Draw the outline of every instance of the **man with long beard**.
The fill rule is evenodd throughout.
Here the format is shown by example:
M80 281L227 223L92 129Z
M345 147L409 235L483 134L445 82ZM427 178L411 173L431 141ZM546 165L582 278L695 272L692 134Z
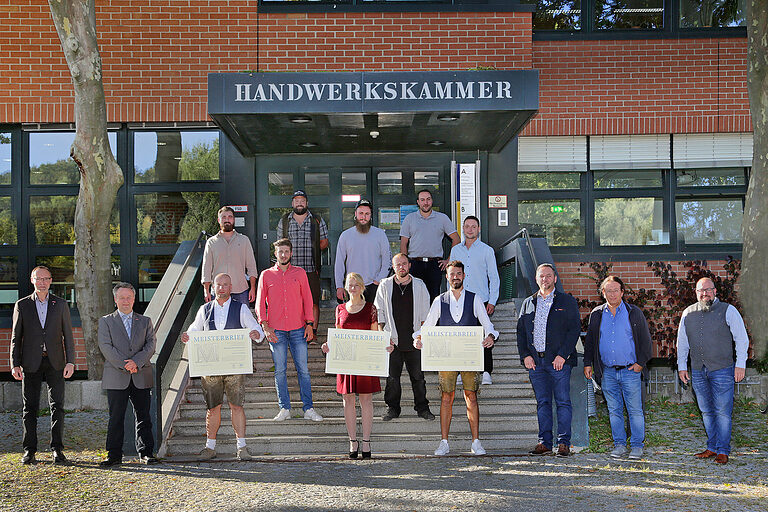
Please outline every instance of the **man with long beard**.
M357 204L355 210L355 225L342 232L338 239L335 261L335 279L339 303L344 302L344 290L343 285L345 277L349 272L356 272L362 276L366 287L364 295L367 302L374 302L378 286L381 280L387 277L390 265L391 252L388 239L384 230L371 225L372 213L372 203L366 199L361 199Z
M231 296L246 306L255 301L256 295L256 279L258 272L251 243L248 237L234 230L235 215L233 208L224 205L218 212L219 232L207 240L203 256L201 279L204 289L205 302L209 302L215 297L211 292L211 285L215 276L221 273L225 273L231 277L233 292Z
M293 212L284 214L278 223L276 231L278 239L286 238L290 240L293 248L292 255L292 262L295 266L303 268L307 275L313 302L313 330L316 334L319 316L319 305L321 294L320 274L321 264L321 252L329 246L328 229L324 220L318 215L313 215L308 208L308 199L306 193L302 190L295 190L292 199Z
M742 317L734 306L719 301L716 297L716 289L713 281L706 277L698 280L696 287L697 302L684 310L679 325L677 343L677 356L679 377L683 383L692 382L708 439L706 449L694 455L701 459L715 457L715 463L726 464L729 458L735 382L740 382L744 377L749 341ZM687 361L690 354L692 372L689 378ZM734 361L734 346L736 357Z

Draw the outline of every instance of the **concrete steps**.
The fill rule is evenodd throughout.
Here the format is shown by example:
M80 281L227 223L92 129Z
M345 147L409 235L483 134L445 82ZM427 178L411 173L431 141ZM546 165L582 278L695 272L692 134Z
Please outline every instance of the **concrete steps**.
M311 375L314 407L325 419L321 422L304 421L295 369L290 361L287 372L293 417L283 422L275 422L271 419L278 411L271 356L266 344L254 345L254 373L246 378L245 412L247 420L247 443L252 454L276 456L343 456L348 448L341 399L335 390L336 376L324 374L325 362L319 345L325 341L324 331L333 322L333 310L322 310L319 343L309 346L309 367ZM481 421L479 434L488 453L506 453L530 449L537 441L536 404L527 374L519 362L515 338L515 314L511 303L499 306L492 320L502 336L494 349L493 385L481 387L479 395ZM432 411L438 418L432 422L419 418L413 409L413 396L407 372L404 368L402 378L401 417L388 422L380 420L386 409L382 393L374 394L374 419L372 447L375 454L432 454L440 439L440 398L436 372L426 372L427 396ZM198 379L191 379L168 440L167 456L188 459L201 451L205 441L205 405ZM454 404L450 438L452 453L468 453L471 440L463 399L458 392ZM234 433L230 421L230 411L226 404L222 409L222 422L218 437L217 448L221 458L231 458L235 451ZM386 379L381 379L383 390Z

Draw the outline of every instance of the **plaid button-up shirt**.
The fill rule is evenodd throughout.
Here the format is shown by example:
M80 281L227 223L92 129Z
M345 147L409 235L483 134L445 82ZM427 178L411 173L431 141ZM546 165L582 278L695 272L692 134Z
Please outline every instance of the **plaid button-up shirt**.
M294 219L293 214L289 215L288 236L292 244L292 257L291 261L293 265L303 268L307 272L312 272L316 271L312 247L313 216L310 211L304 221L300 226ZM319 244L320 240L328 238L328 230L325 221L319 217L319 239L314 242ZM283 237L282 216L277 227L277 235L278 239Z

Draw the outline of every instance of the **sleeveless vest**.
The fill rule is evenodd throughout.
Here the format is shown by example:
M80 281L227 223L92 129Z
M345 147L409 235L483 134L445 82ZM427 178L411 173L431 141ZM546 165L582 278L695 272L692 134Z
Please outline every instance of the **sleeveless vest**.
M225 326L225 329L241 329L242 327L240 320L240 310L243 304L233 299L231 299ZM215 299L205 304L204 311L205 315L208 320L208 330L216 330L213 314L213 306Z
M726 322L726 313L729 305L718 300L712 306L710 311L704 311L698 303L692 305L687 308L687 314L684 319L685 329L689 344L692 370L700 370L704 365L710 371L718 370L734 364L734 344L732 334Z
M466 290L464 292L465 295L462 315L459 322L454 321L450 311L450 294L452 293L450 290L440 295L441 310L438 325L443 326L477 326L481 324L475 315L473 309L475 294Z

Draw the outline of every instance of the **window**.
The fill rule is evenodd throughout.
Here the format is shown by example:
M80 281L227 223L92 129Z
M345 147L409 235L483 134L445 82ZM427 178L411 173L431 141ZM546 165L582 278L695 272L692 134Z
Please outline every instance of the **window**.
M644 170L632 171L623 170L619 171L594 171L594 183L595 189L620 189L643 188L658 188L662 186L662 172L658 170Z
M163 193L136 194L136 208L137 242L141 244L177 244L185 240L195 240L202 230L214 233L218 231L216 213L219 208L219 192L163 192Z
M625 29L658 30L663 28L664 0L595 0L594 24L595 30L618 30Z
M152 132L135 132L134 137L134 170L136 183L150 183L215 180L219 180L219 131L177 131L169 130Z
M11 133L7 132L0 132L0 185L6 185L11 184L12 152L11 149Z
M74 185L79 184L80 177L77 165L70 156L71 147L75 137L75 132L30 132L29 137L29 183L33 185L62 185L69 184ZM115 154L117 146L116 135L113 131L108 136L111 148Z
M523 3L535 3L537 7L533 17L533 30L566 30L568 31L579 30L582 28L582 4L581 0L528 0Z
M12 201L10 196L0 196L0 245L4 246L17 244L17 222L12 207Z
M566 190L570 189L577 190L580 188L580 173L558 173L560 172L548 173L520 172L518 175L518 190L525 191L548 190Z
M692 199L676 200L675 206L676 210L678 237L681 243L688 245L717 244L738 244L742 243L741 234L741 228L743 213L743 203L741 199L701 198L703 199Z
M680 28L708 28L737 27L746 25L746 0L680 0Z
M549 245L554 246L583 246L585 242L585 232L581 217L581 205L578 199L555 199L551 200L523 200L518 203L518 219L520 226L527 228L532 236L546 238Z
M669 244L669 238L663 228L663 202L662 198L646 197L630 197L628 198L604 198L595 200L595 238L597 246L640 246Z

